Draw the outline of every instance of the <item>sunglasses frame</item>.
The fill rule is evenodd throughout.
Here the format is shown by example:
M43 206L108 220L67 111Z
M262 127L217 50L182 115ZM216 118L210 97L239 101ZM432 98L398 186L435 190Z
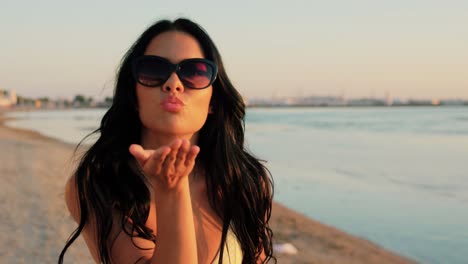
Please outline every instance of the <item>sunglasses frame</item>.
M173 72L177 72L176 73L179 79L184 85L186 87L192 89L204 89L208 87L213 84L217 77L218 72L218 68L216 64L208 59L198 58L185 59L176 64L171 63L169 60L163 57L152 55L143 55L136 58L132 61L132 71L134 79L140 84L146 87L156 87L161 86L169 79ZM139 81L137 70L137 66L139 62L148 58L155 59L162 61L166 63L170 66L171 70L167 77L164 81L159 84L155 85L150 85L150 86ZM186 84L180 76L179 74L180 66L188 62L201 62L205 63L213 69L213 75L211 78L209 83L205 87L197 88L192 87Z

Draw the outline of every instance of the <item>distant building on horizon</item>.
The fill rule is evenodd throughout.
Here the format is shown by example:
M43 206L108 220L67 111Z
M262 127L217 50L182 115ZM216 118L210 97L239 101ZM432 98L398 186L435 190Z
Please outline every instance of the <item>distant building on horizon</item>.
M353 99L348 101L348 106L384 106L388 105L388 103L387 99L366 98L360 98L358 99ZM393 104L393 99L392 101L392 106Z
M446 99L444 100L440 100L440 105L449 106L457 106L468 105L468 99L467 101L460 99Z
M13 106L17 104L18 99L15 90L11 90L11 91L0 89L0 107L3 108L8 108Z
M342 96L307 96L309 97L299 98L295 98L294 103L299 105L310 106L344 106L347 104L347 100Z
M393 104L393 100L394 102L393 98L389 92L387 92L385 98L385 104L388 106L392 106Z

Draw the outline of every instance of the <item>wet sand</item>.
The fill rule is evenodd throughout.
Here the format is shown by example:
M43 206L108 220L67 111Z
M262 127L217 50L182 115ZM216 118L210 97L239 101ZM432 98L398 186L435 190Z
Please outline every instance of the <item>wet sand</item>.
M76 226L68 214L64 200L64 185L74 166L73 154L74 146L41 135L32 131L10 128L3 125L2 113L0 113L0 202L3 211L0 217L0 233L3 237L0 241L0 263L56 263L60 252L66 240ZM271 224L275 237L275 243L290 242L298 249L297 255L276 255L279 263L415 263L407 259L390 252L366 240L345 233L341 231L308 218L275 202L273 208ZM67 251L65 263L93 263L85 244L81 238Z

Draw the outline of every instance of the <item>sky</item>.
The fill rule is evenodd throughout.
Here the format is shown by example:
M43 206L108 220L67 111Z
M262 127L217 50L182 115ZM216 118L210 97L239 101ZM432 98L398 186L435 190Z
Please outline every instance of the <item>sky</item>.
M347 98L368 97L381 98L387 96L404 99L468 99L468 0L393 0L261 1L100 1L38 1L0 0L0 89L16 90L17 94L29 97L72 98L77 94L101 98L112 95L116 70L124 53L147 27L159 19L189 18L200 24L211 36L221 53L228 75L242 95L246 97L321 96L343 96Z

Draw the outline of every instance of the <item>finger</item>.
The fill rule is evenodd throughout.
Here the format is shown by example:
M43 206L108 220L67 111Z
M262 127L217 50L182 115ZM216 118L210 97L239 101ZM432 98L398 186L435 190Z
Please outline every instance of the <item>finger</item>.
M182 140L182 142L178 152L176 158L174 166L177 168L185 164L186 156L190 149L190 142L187 140Z
M141 145L137 144L131 144L129 148L129 152L133 155L140 165L140 166L144 166L144 165L148 159L153 153L155 151L151 150L145 150Z
M167 174L170 171L174 169L174 164L176 157L177 154L183 140L177 139L170 145L171 152L165 157L165 159L162 165L163 173Z
M180 148L182 145L183 141L179 139L177 139L170 145L171 151L166 159L166 161L169 160L171 164L172 163L175 162L178 153Z
M185 164L188 167L193 168L194 164L195 164L195 160L200 151L200 148L197 146L195 145L191 147L186 157Z

